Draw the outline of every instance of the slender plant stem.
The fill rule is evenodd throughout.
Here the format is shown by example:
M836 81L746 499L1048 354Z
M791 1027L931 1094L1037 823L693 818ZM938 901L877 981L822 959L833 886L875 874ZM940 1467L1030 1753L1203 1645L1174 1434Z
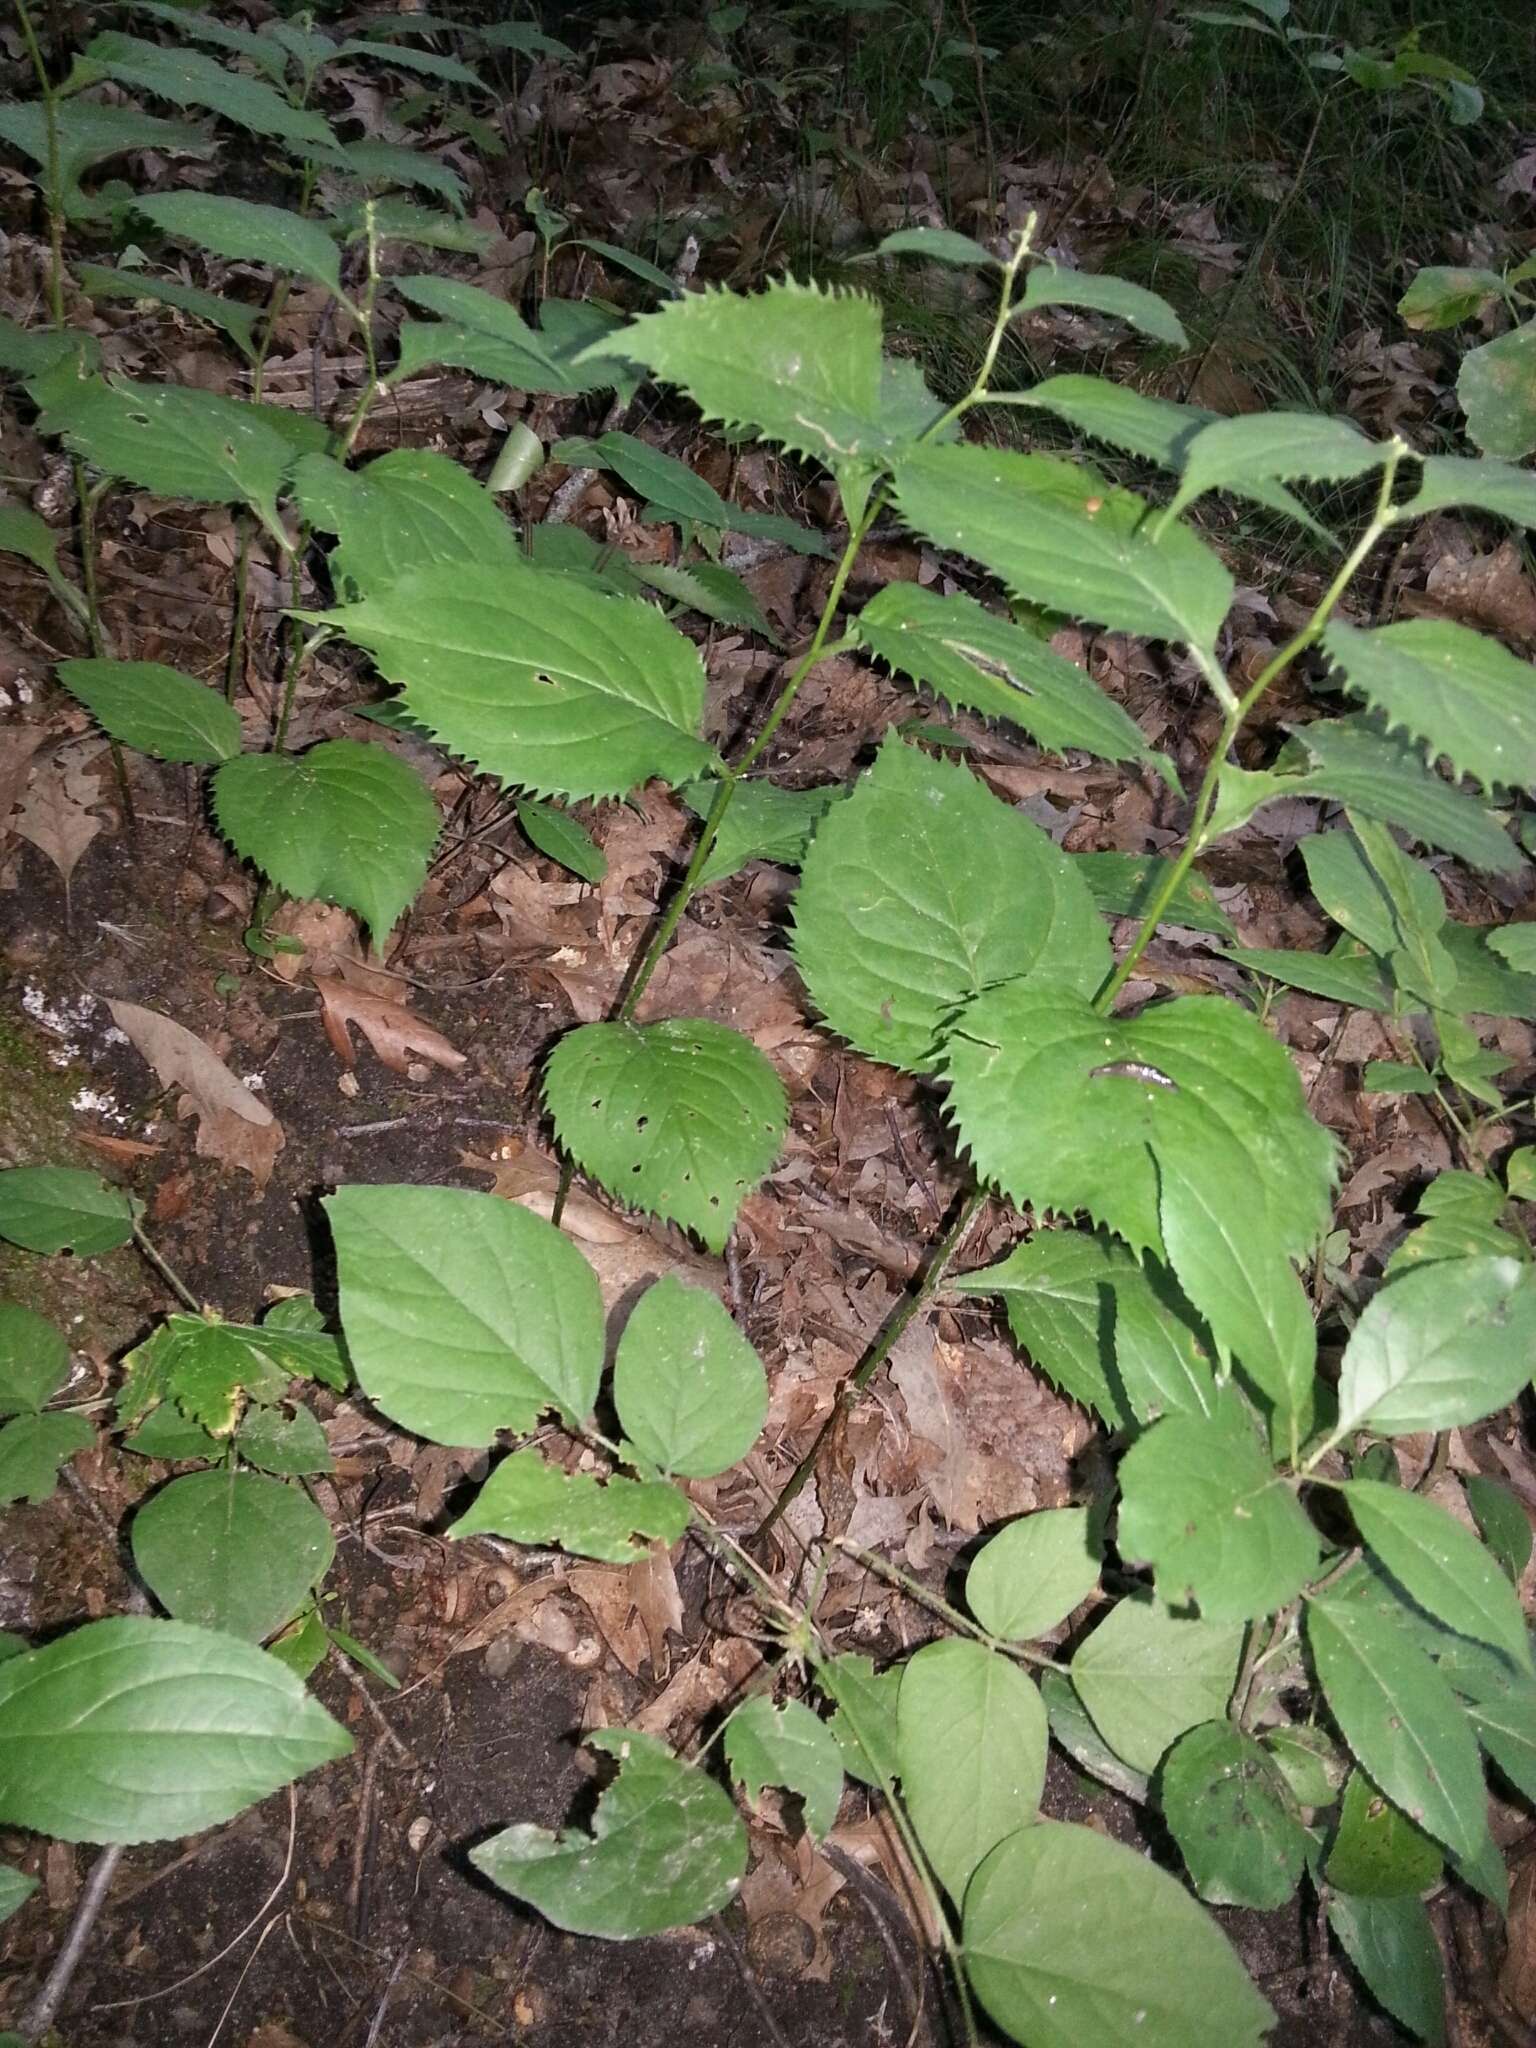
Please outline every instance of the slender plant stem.
M136 1222L133 1227L134 1242L141 1254L185 1307L195 1314L203 1315L202 1305Z
M1384 463L1375 511L1309 618L1260 671L1246 692L1237 697L1221 677L1222 690L1215 688L1219 671L1208 658L1202 662L1207 681L1224 706L1223 724L1197 793L1185 846L1164 875L1129 949L1095 999L1095 1007L1106 1014L1137 964L1203 846L1217 802L1220 776L1230 749L1247 717L1273 682L1321 637L1329 618L1371 550L1393 523L1392 495L1398 468L1408 448L1394 439Z
M841 1383L828 1416L751 1540L761 1542L773 1529L808 1482L836 1425L854 1406L917 1313L937 1289L988 1196L986 1189L973 1187L963 1196L954 1221L936 1245L921 1280L899 1303L853 1373Z
M36 78L44 112L46 159L46 208L49 229L50 261L48 281L51 322L57 330L64 329L63 274L63 236L62 171L58 124L58 95L50 78L26 0L15 0L15 9L30 62Z
M67 1936L38 1994L22 2014L17 2030L23 2042L38 2042L51 2030L102 1908L126 1846L120 1842L105 1847L96 1858L76 1906Z
M996 1637L923 1584L880 1555L838 1538L835 1547L855 1559L870 1571L896 1585L911 1599L943 1617L957 1633L969 1635L989 1650L1038 1667L1065 1670L1069 1667L1024 1643Z

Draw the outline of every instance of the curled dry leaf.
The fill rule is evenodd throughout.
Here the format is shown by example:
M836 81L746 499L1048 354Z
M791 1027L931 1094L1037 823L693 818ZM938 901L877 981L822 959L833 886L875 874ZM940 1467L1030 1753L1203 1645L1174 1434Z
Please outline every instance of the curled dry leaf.
M262 1188L270 1178L276 1156L286 1143L284 1130L269 1108L231 1072L205 1041L179 1023L130 1002L107 1002L114 1021L166 1086L183 1090L177 1114L193 1110L199 1119L196 1153L248 1171Z
M338 1057L349 1067L354 1064L355 1054L348 1027L356 1024L381 1062L396 1073L407 1073L412 1055L454 1072L464 1066L466 1059L443 1034L418 1019L401 1003L354 986L339 978L315 974L311 978L322 999L322 1019L327 1036Z

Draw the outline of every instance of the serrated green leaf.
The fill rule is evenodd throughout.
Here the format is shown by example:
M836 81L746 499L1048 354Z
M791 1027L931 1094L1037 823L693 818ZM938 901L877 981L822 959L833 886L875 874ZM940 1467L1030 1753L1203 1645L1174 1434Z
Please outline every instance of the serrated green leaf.
M1536 923L1509 926L1489 934L1487 944L1519 973L1536 975Z
M699 881L701 889L730 877L755 860L765 860L793 868L801 867L812 833L842 792L834 788L788 790L759 779L739 782ZM700 782L684 786L678 793L695 817L707 817L719 784Z
M498 239L492 230L477 226L457 214L426 207L391 194L338 209L337 221L348 244L364 242L371 237L375 244L394 243L417 249L428 248L471 254L485 260Z
M1529 471L1487 456L1480 460L1458 457L1438 456L1423 458L1419 488L1412 498L1396 510L1395 519L1403 521L1453 506L1472 506L1527 528L1536 527L1536 479Z
M877 1674L869 1656L850 1653L823 1660L816 1668L817 1683L837 1707L829 1728L841 1751L846 1771L865 1785L889 1787L900 1772L897 1751L897 1709L902 1672L898 1665Z
M394 1421L434 1442L488 1446L502 1429L528 1432L544 1409L553 1408L573 1427L586 1419L596 1395L603 1359L603 1310L595 1276L574 1246L540 1216L494 1197L446 1188L349 1186L327 1198L326 1207L337 1249L340 1305L349 1356L364 1393Z
M515 807L519 826L536 848L591 885L600 882L607 873L607 858L581 823L558 806L535 799L520 799Z
M808 852L794 909L796 961L809 995L831 1029L870 1056L917 1072L935 1068L944 1030L966 999L993 982L1022 976L1088 994L1109 972L1109 940L1084 883L1042 829L990 793L967 768L889 738L850 796L827 813Z
M465 191L463 180L447 161L404 145L368 138L335 147L328 159L343 167L366 185L394 185L431 191L446 201L458 214L464 211Z
M1334 1157L1333 1140L1308 1117L1299 1080L1285 1052L1253 1018L1222 998L1179 998L1132 1020L1101 1017L1081 995L1014 982L989 990L967 1007L946 1049L951 1115L982 1176L997 1183L1014 1201L1067 1216L1082 1209L1137 1248L1160 1251L1159 1174L1187 1164L1180 1181L1245 1216L1256 1240L1259 1207L1266 1207L1274 1254L1300 1256L1326 1225ZM1228 1187L1228 1165L1244 1162L1240 1184ZM1219 1148L1220 1160L1203 1176L1201 1161Z
M1344 671L1348 687L1384 717L1390 729L1400 729L1426 745L1431 759L1444 756L1457 777L1472 776L1486 787L1525 787L1536 781L1536 710L1532 704L1530 664L1515 657L1490 637L1448 620L1418 619L1365 632L1334 619L1324 631L1324 650Z
M1487 1834L1487 1797L1475 1738L1446 1678L1402 1630L1368 1610L1324 1595L1307 1603L1306 1638L1328 1706L1355 1756L1377 1786L1413 1821L1462 1858L1475 1859Z
M1295 1894L1311 1843L1287 1781L1260 1743L1228 1719L1207 1722L1183 1735L1165 1758L1160 1775L1161 1807L1201 1898L1213 1904L1276 1910Z
M256 1643L290 1620L314 1586L323 1578L334 1557L335 1541L326 1517L302 1490L261 1474L225 1470L194 1473L173 1480L136 1512L130 1529L135 1566L148 1588L175 1619Z
M625 360L613 332L622 322L599 307L546 298L538 331L529 327L509 305L479 288L438 276L413 276L391 280L406 299L440 315L437 323L404 322L398 334L399 356L392 383L431 366L457 367L528 391L573 396L589 390L614 389L630 394L638 380L639 370ZM577 359L601 341L609 344L605 357L588 363Z
M752 295L713 290L686 294L628 324L612 341L599 344L584 360L593 363L613 353L644 364L660 380L682 386L707 419L753 432L796 453L831 464L883 455L912 439L917 430L901 395L883 390L880 308L874 299L859 293L829 292L783 279Z
M291 210L216 193L187 190L135 198L135 210L166 232L226 260L264 264L276 271L316 280L333 294L340 294L339 252L331 236L319 224Z
M1517 1585L1531 1557L1533 1540L1530 1521L1518 1499L1506 1486L1480 1475L1472 1475L1461 1478L1468 1504L1483 1539L1511 1581Z
M1476 1421L1508 1404L1530 1378L1536 1349L1536 1287L1528 1267L1512 1258L1482 1257L1446 1261L1402 1275L1372 1296L1351 1337L1340 1369L1338 1439L1364 1425L1385 1436L1456 1427Z
M95 1443L95 1432L83 1416L62 1413L22 1414L0 1426L0 1505L23 1499L37 1505L51 1497L59 1482L59 1467L65 1460Z
M309 1408L299 1405L290 1416L275 1407L254 1408L243 1417L234 1441L240 1458L261 1470L279 1477L299 1477L330 1473L335 1469L322 1426Z
M287 52L274 38L224 24L196 10L155 0L134 0L132 12L150 16L191 41L204 43L249 58L281 88L287 68Z
M61 1167L0 1168L0 1238L43 1255L67 1251L81 1257L95 1256L128 1242L133 1234L135 1209L130 1197L87 1170Z
M617 1199L693 1230L712 1251L722 1252L742 1201L774 1163L787 1122L787 1106L782 1086L766 1058L741 1034L706 1020L678 1019L643 1026L615 1022L582 1026L559 1041L546 1066L544 1092L560 1144Z
M957 1905L978 1866L999 1841L1036 1820L1046 1769L1049 1723L1037 1689L1015 1663L975 1641L952 1639L927 1644L904 1665L897 1705L897 1751L903 1803L931 1868Z
M901 255L913 255L950 266L973 269L996 269L999 260L973 238L947 228L916 226L893 231L882 238L873 251L853 260L862 261Z
M201 157L212 156L217 145L212 135L192 125L150 116L134 105L106 105L78 98L65 98L55 104L61 207L70 220L90 220L107 210L84 192L80 180L90 168L119 154L144 149ZM50 152L45 106L39 99L0 105L0 137L40 167L39 183L46 184Z
M1497 1647L1529 1671L1532 1655L1520 1604L1506 1577L1475 1535L1435 1502L1396 1486L1356 1478L1341 1488L1363 1542L1420 1605L1464 1634Z
M1216 556L1182 526L1174 523L1160 539L1152 539L1145 501L1110 484L1088 467L1041 455L1023 455L970 444L913 449L896 463L895 489L903 520L936 543L968 554L1001 578L1015 595L1109 628L1211 650L1232 599L1233 581Z
M1485 455L1519 461L1536 447L1536 325L1533 321L1469 351L1463 359L1456 384L1471 439Z
M1051 1821L1019 1831L999 1845L979 1870L965 1899L963 1952L966 1970L980 2002L1012 2038L1036 2048L1084 2048L1084 2044L1138 2044L1138 2048L1257 2048L1275 2018L1220 1930L1176 1880L1135 1851L1086 1826Z
M1391 1011L1394 997L1378 959L1353 942L1343 942L1328 953L1244 947L1229 948L1224 957L1254 974L1328 999L1375 1011Z
M260 408L208 391L168 385L135 384L125 379L54 377L40 392L39 432L60 435L66 446L102 472L161 496L211 503L250 504L273 534L280 533L275 497L294 453L289 441Z
M1212 1416L1169 1415L1137 1439L1120 1464L1121 1500L1118 1543L1123 1555L1154 1564L1158 1594L1173 1607L1194 1602L1209 1621L1257 1620L1289 1603L1314 1574L1319 1560L1318 1536L1256 1435L1252 1413L1230 1381L1220 1389Z
M616 1476L602 1482L586 1472L569 1473L543 1459L536 1450L521 1450L497 1464L470 1508L447 1532L455 1539L485 1532L526 1544L558 1544L576 1555L627 1564L645 1555L647 1541L657 1538L669 1547L682 1536L690 1518L688 1501L676 1487L660 1481L639 1481Z
M1042 262L1030 270L1017 311L1022 314L1059 304L1106 314L1121 320L1152 338L1179 349L1188 346L1185 330L1171 306L1160 295L1127 280L1105 274L1081 272L1054 262Z
M1439 937L1457 972L1453 992L1456 1010L1493 1016L1536 1017L1536 973L1509 965L1494 943L1500 935L1497 931L1447 922Z
M360 914L377 949L423 883L440 824L436 806L414 768L381 746L337 739L320 743L303 754L249 754L224 762L213 777L212 802L219 827L242 857L250 860L289 896L337 903Z
M17 1301L0 1301L0 1415L39 1411L69 1378L70 1354L67 1340L47 1319Z
M359 470L350 470L326 454L305 455L293 466L292 491L307 519L318 531L338 537L329 563L335 585L363 596L385 595L404 576L433 564L495 568L519 561L518 539L491 494L459 464L431 450L397 449L380 456Z
M683 565L636 562L632 571L647 588L718 623L740 627L759 634L776 646L782 643L749 588L733 571L711 562L693 562Z
M330 614L301 614L366 647L387 679L403 686L403 706L445 746L500 779L540 794L579 797L619 796L653 776L679 784L715 767L714 751L696 735L703 711L705 678L698 651L650 605L634 598L599 598L559 574L509 561L492 566L441 563L417 570Z
M1428 266L1419 270L1396 306L1398 314L1411 329L1430 331L1451 327L1476 316L1491 299L1502 297L1503 281L1497 272L1476 267Z
M1000 1295L1013 1334L1038 1367L1072 1397L1095 1409L1112 1428L1153 1420L1163 1413L1208 1413L1213 1397L1210 1338L1169 1272L1152 1259L1139 1261L1117 1239L1085 1231L1040 1231L993 1267L949 1279L952 1292Z
M83 623L89 619L89 610L83 595L63 573L58 560L59 536L31 508L0 500L0 552L16 554L40 569L54 593L78 622Z
M173 1840L218 1825L315 1767L351 1753L352 1739L274 1658L233 1638L174 1622L124 1616L92 1623L0 1666L0 1819L69 1841L126 1842Z
M1099 689L1089 676L1026 629L986 611L964 594L946 597L916 584L892 581L869 601L852 625L859 640L895 670L934 691L946 704L1012 722L1050 750L1080 749L1111 760L1149 762L1156 758L1129 714Z
M1348 1777L1325 1870L1328 1883L1339 1891L1374 1897L1423 1893L1438 1881L1444 1860L1439 1846L1382 1794L1358 1768Z
M588 1833L573 1829L558 1836L526 1822L509 1828L471 1850L469 1859L496 1885L568 1932L623 1940L695 1923L728 1906L746 1870L748 1835L725 1792L699 1769L673 1756L657 1738L629 1728L604 1728L585 1735L586 1744L619 1758L620 1770L599 1801Z
M153 276L146 272L82 263L75 268L76 281L88 296L164 304L200 318L227 334L247 360L253 359L256 351L256 330L264 316L264 308L245 304L173 279Z
M379 42L363 38L352 37L343 42L335 52L338 59L353 55L370 57L385 65L397 67L445 83L457 84L484 94L490 90L474 71L457 60L397 42Z
M275 137L296 145L327 145L335 141L329 126L318 113L296 107L267 84L247 77L198 52L181 46L163 47L116 31L95 36L78 62L78 71L106 76L178 106L207 109L258 135Z
M1071 855L1072 864L1085 879L1100 910L1106 915L1141 918L1160 889L1172 862L1165 856L1097 852ZM1227 938L1236 938L1236 928L1219 904L1209 881L1193 868L1182 878L1160 921Z
M813 1840L826 1837L834 1826L843 1789L844 1771L842 1752L825 1723L800 1701L790 1700L777 1707L767 1695L759 1694L741 1703L725 1723L723 1745L731 1776L755 1806L766 1786L779 1786L801 1798L806 1834Z
M983 1545L972 1561L965 1578L965 1600L983 1629L1000 1638L1026 1642L1047 1633L1064 1620L1097 1585L1102 1567L1101 1548L1085 1508L1039 1510L1012 1523Z
M0 314L0 368L38 387L67 367L72 376L84 376L100 367L103 356L98 338L75 329L26 329Z
M1417 1897L1375 1898L1329 1892L1326 1902L1328 1924L1374 1997L1417 2039L1438 2048L1445 2042L1443 1963L1428 1908Z
M759 1358L715 1295L666 1275L646 1290L630 1314L619 1343L613 1370L613 1398L627 1438L641 1457L667 1475L710 1477L728 1470L748 1453L762 1428L767 1409L767 1385Z
M84 704L111 738L167 761L209 764L230 760L242 750L242 731L238 715L220 693L196 679L160 663L81 658L57 662L55 672L68 691Z
M1292 479L1335 482L1355 478L1385 462L1388 445L1372 443L1346 420L1302 413L1274 412L1218 419L1202 429L1188 444L1181 482L1165 516L1171 519L1206 492L1236 483L1249 487L1256 481L1279 482Z
M1480 869L1510 873L1521 866L1520 856L1507 834L1482 805L1452 787L1426 768L1417 751L1354 720L1325 720L1298 729L1297 737L1313 763L1305 777L1276 778L1289 786L1289 793L1326 795L1430 845L1444 849Z
M1071 1683L1109 1748L1135 1769L1151 1775L1172 1743L1192 1727L1224 1715L1236 1678L1244 1632L1241 1626L1176 1616L1149 1596L1138 1594L1121 1600L1078 1648L1071 1662Z

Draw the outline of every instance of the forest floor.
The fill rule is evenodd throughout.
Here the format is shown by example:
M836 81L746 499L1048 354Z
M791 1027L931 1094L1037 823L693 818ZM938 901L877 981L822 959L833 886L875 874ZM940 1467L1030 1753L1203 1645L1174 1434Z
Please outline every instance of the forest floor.
M316 1690L357 1739L356 1755L192 1843L128 1852L60 2022L68 2048L223 2040L244 2048L415 2048L507 2039L547 2048L876 2044L945 2039L943 1996L903 1907L900 1855L856 1789L825 1851L764 1824L738 1905L711 1926L616 1948L559 1934L479 1881L465 1851L508 1821L567 1822L591 1781L581 1730L621 1721L684 1743L738 1693L762 1648L720 1624L733 1592L700 1550L614 1567L440 1533L487 1460L407 1439L356 1399L321 1397L334 1474L313 1487L339 1538L328 1611L397 1675L398 1692L332 1657ZM256 883L210 826L193 772L132 756L133 830L86 715L43 695L48 662L77 650L42 580L4 556L0 588L0 1163L87 1163L134 1191L163 1254L198 1298L247 1320L284 1288L333 1294L318 1196L345 1181L456 1184L550 1209L559 1170L537 1097L541 1056L570 1024L604 1016L687 855L697 821L666 793L583 810L608 866L590 887L531 848L507 811L433 749L400 735L448 821L429 880L380 965L345 912L299 904L278 916L295 949L261 961L244 948ZM819 248L826 263L913 219L993 234L1040 209L1048 247L1088 269L1158 246L1201 298L1244 300L1183 371L1188 394L1227 411L1272 400L1277 361L1316 368L1322 346L1283 248L1247 277L1253 236L1179 186L1116 170L1117 111L1033 139L929 120L931 96L883 143L849 104L839 149L809 160L796 122L759 88L700 78L701 28L667 19L564 26L582 61L533 74L547 97L498 159L449 142L499 243L481 283L516 301L540 270L523 200L536 184L588 234L637 241L651 220L664 266L690 226L704 243L698 276L744 285ZM739 1531L762 1520L929 1246L961 1180L929 1086L851 1055L811 1023L783 938L792 876L760 862L701 899L648 993L645 1014L712 1017L752 1036L790 1090L790 1138L719 1261L578 1191L567 1219L614 1307L659 1272L701 1277L729 1300L771 1374L766 1448L718 1484L712 1512ZM940 1589L982 1530L1030 1508L1067 1503L1099 1442L1085 1414L1024 1366L985 1303L946 1306L912 1324L788 1520L790 1533L843 1535ZM1289 994L1272 1011L1320 1117L1348 1150L1339 1209L1351 1271L1377 1271L1426 1177L1460 1161L1423 1100L1362 1094L1361 1064L1389 1053L1371 1016ZM102 506L101 602L120 648L216 680L227 656L234 518L117 491ZM103 1436L51 1500L0 1521L0 1627L35 1636L122 1608L131 1585L119 1531L166 1471ZM949 717L974 771L1071 849L1151 853L1178 842L1182 811L1153 778L1052 758L966 717ZM70 1397L109 1412L121 1354L171 1304L131 1247L79 1264L0 1251L0 1287L67 1326L78 1366ZM1447 515L1421 526L1389 572L1400 613L1458 617L1536 647L1536 581L1514 543ZM1448 435L1452 356L1437 340L1384 325L1380 304L1346 309L1326 345L1330 400L1371 430ZM1397 2040L1300 1912L1219 1915L1281 2019L1278 2044ZM531 400L457 373L416 379L373 418L362 447L434 446L480 472L517 408L544 440L596 426L592 401ZM914 704L888 675L843 656L814 672L767 764L799 787L844 780ZM1327 929L1289 858L1319 806L1267 812L1205 864L1218 906L1248 945L1316 946ZM266 1101L277 1122L259 1157L223 1141L155 1077L106 1008L121 999L178 1019ZM1529 251L1536 211L1536 112L1503 108L1477 141L1476 220L1417 261ZM738 499L825 526L830 501L807 476L761 451L731 451L650 391L625 422ZM44 1880L3 1934L0 2025L15 2018L63 1937L94 1853L0 1833L0 1854ZM1186 676L1123 636L1057 638L1186 770L1213 737ZM1243 584L1228 665L1254 671L1316 591L1316 566L1257 529L1215 533ZM1458 1924L1458 2042L1525 2040L1488 1986L1536 1972L1536 1887L1523 1886L1507 1935ZM219 389L229 362L169 311L127 307L95 320L114 367ZM876 1660L932 1632L925 1610L851 1560L828 1580L822 1618ZM890 330L963 387L983 313L948 272L887 305ZM717 627L704 632L712 737L745 730L782 675L783 653ZM267 390L328 411L360 372L340 345L314 354L315 306L293 292ZM827 584L824 561L770 552L742 571L786 650L805 644ZM375 685L334 649L306 674L290 744L354 734ZM1138 970L1140 994L1240 989L1216 937L1166 929ZM1045 1807L1144 1843L1147 1819L1054 1756ZM261 729L285 590L258 568L240 712ZM28 189L0 169L10 312L26 318L37 255ZM591 484L573 511L585 531L639 551L671 545L608 480ZM1536 1508L1530 1441L1488 1424L1467 1450ZM935 552L892 528L865 553L870 582L942 575ZM0 428L0 469L30 485L56 460L14 410ZM1511 888L1443 869L1456 916L1484 923L1518 908ZM1023 339L1036 372L1081 361L1080 325L1040 315ZM561 292L627 291L575 249L554 258ZM964 1248L967 1266L1002 1255L1016 1229L987 1211ZM1499 1027L1517 1084L1536 1073L1536 1034L1518 1020ZM1272 176L1293 173L1304 135L1271 138ZM525 495L536 518L565 473L551 466Z

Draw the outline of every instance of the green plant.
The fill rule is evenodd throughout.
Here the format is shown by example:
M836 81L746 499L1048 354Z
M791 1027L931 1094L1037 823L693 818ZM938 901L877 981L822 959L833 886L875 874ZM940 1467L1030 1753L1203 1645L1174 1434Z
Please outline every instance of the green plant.
M1471 439L1486 455L1517 461L1536 450L1536 307L1530 287L1536 276L1536 258L1529 258L1501 273L1481 268L1433 266L1419 270L1399 302L1397 311L1410 328L1432 331L1447 330L1474 320L1485 320L1494 307L1502 308L1513 323L1493 338L1473 346L1463 355L1457 378L1457 394Z
M1497 461L1428 456L1306 413L1219 419L1085 375L992 389L1009 323L1032 306L1066 302L1182 346L1174 311L1144 288L1033 259L1032 223L1001 258L958 233L905 231L881 251L966 266L996 287L996 314L976 382L946 408L911 361L885 356L874 302L792 283L677 297L628 322L548 299L537 330L473 285L385 273L386 202L359 202L365 282L346 293L317 219L174 195L140 205L163 225L322 282L364 337L368 381L340 432L287 438L260 406L105 383L62 331L2 337L51 429L103 476L248 506L265 541L297 564L301 534L331 534L332 606L296 604L284 688L329 637L370 654L401 716L526 801L614 798L659 778L703 819L692 857L610 1020L573 1030L549 1057L544 1098L571 1169L719 1249L782 1141L787 1104L772 1066L746 1038L704 1019L637 1020L650 981L693 898L752 857L796 864L795 957L813 1008L850 1047L937 1084L974 1178L903 1317L941 1288L1000 1300L1020 1348L1114 1434L1115 1494L1004 1528L971 1564L963 1611L910 1584L951 1632L888 1672L837 1649L817 1600L780 1584L678 1484L722 1472L749 1450L765 1412L762 1366L713 1296L664 1280L630 1314L611 1378L617 1436L592 1426L604 1375L596 1279L553 1225L491 1198L442 1189L345 1187L330 1201L347 1354L364 1394L399 1426L442 1443L490 1448L552 1414L598 1469L526 1446L501 1459L456 1527L618 1560L694 1529L757 1596L783 1655L721 1735L729 1773L751 1799L768 1783L797 1793L812 1834L828 1826L844 1770L884 1793L922 1878L973 2035L972 1996L1017 2040L1233 2046L1260 2038L1270 2014L1216 1927L1169 1874L1087 1829L1039 1818L1047 1740L1164 1817L1201 1899L1274 1908L1307 1880L1372 1991L1421 2039L1439 2038L1439 1961L1422 1895L1443 1873L1500 1901L1506 1879L1488 1831L1484 1762L1536 1798L1536 1678L1512 1579L1524 1564L1519 1509L1487 1481L1465 1493L1483 1540L1425 1489L1401 1486L1392 1439L1471 1424L1528 1384L1536 1291L1518 1205L1535 1184L1529 1147L1487 1172L1486 1129L1513 1119L1473 1018L1534 1007L1527 926L1489 938L1449 921L1436 879L1400 838L1498 873L1523 864L1507 820L1536 773L1526 668L1489 639L1452 624L1349 625L1338 610L1384 540L1449 504L1536 528L1536 480ZM490 494L444 458L403 452L352 466L357 431L376 392L428 361L567 396L659 379L715 420L828 471L848 525L817 627L754 734L728 762L704 737L700 653L620 563L559 526L515 534ZM1127 1013L1122 994L1162 920L1224 928L1196 862L1226 834L1283 797L1343 807L1303 850L1314 894L1345 935L1323 955L1232 951L1261 989L1290 982L1378 1012L1396 1050L1369 1083L1433 1094L1465 1149L1379 1290L1362 1303L1328 1276L1335 1149L1255 1005L1188 996ZM1133 866L1068 854L958 763L891 735L848 793L780 790L761 767L811 669L830 653L861 650L948 704L1180 786L1127 714L1046 641L1058 615L1180 647L1217 723L1178 855ZM621 1766L586 1835L515 1825L475 1852L487 1875L567 1928L622 1938L686 1922L727 1904L746 1864L746 1831L709 1772L635 1730L594 1737ZM420 805L358 780L376 749L333 741L347 756L217 753L213 803L233 842L278 885L344 902L385 933L432 842ZM1233 680L1219 652L1234 578L1185 514L1210 492L1236 495L1320 531L1294 484L1352 486L1363 509L1313 612L1255 675ZM219 727L226 705L91 657L60 677L128 745ZM885 512L1004 587L1008 608L895 583L844 614L857 554ZM1160 508L1067 458L1000 451L959 431L988 406L1045 414L1176 479ZM612 468L688 534L708 537L749 520L677 463L615 430L557 446ZM1357 708L1301 720L1269 766L1237 767L1231 752L1265 693L1317 647ZM239 1352L236 1442L262 1409L272 1330L202 1326L198 1348ZM1027 1211L1032 1233L999 1266L948 1272L983 1202ZM652 591L759 631L748 595L706 558ZM179 1368L180 1317L129 1372L126 1415L147 1385L206 1428ZM1337 1376L1322 1373L1302 1261L1348 1334ZM385 369L370 324L387 281L415 308ZM115 78L163 91L165 72L106 38ZM57 1817L0 1781L0 1817L47 1828ZM843 1414L885 1357L898 1319L842 1393ZM1055 1637L1090 1598L1095 1622L1061 1656ZM1107 916L1140 919L1117 961Z

